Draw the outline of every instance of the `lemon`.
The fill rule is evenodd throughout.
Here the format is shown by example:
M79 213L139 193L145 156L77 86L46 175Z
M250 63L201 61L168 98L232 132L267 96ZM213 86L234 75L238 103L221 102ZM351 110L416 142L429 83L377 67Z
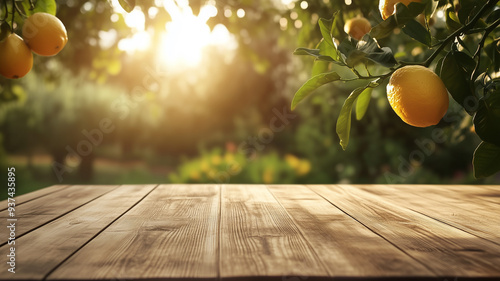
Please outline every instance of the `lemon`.
M379 3L379 9L384 20L391 16L395 11L395 5L398 3L402 3L407 6L412 2L421 2L421 0L380 0Z
M23 25L22 34L25 41L34 53L44 56L53 56L59 53L65 46L68 40L66 29L62 22L56 17L47 13L35 13L27 18Z
M355 40L360 40L365 34L369 33L371 29L371 25L369 21L366 18L362 17L357 17L355 18L350 19L345 23L344 27L344 31L351 36L351 37L357 39Z
M0 74L5 77L11 79L15 79L20 78L26 75L31 69L33 65L33 56L31 51L25 43L21 37L14 33L12 33L6 37L4 41L0 42Z
M434 72L427 68L422 66L406 66L397 70L393 73L387 86L387 97L392 108L401 119L408 124L417 127L426 127L437 124L441 120L448 110L449 100L447 89L442 81Z

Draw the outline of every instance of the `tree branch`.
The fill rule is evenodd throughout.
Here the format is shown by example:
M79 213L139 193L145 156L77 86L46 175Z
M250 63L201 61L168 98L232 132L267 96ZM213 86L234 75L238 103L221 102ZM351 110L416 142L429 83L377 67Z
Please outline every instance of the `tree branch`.
M471 75L471 80L474 80L476 73L480 66L481 60L481 58L480 53L484 46L486 40L489 35L496 27L500 25L500 18L485 28L485 33L484 33L482 38L478 45L478 47L473 57L474 60L477 56L478 61Z
M496 3L500 0L489 0L480 10L471 21L454 32L446 38L438 48L428 59L424 61L423 65L427 67L431 64L433 60L437 57L442 50L457 37L471 29L472 29L477 22L483 15L488 9L496 5Z

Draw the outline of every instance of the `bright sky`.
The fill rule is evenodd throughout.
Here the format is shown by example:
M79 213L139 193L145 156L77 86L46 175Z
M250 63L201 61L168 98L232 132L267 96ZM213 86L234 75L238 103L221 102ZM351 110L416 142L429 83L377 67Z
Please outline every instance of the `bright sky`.
M201 61L207 47L211 46L215 46L232 50L237 47L237 42L224 25L219 24L211 31L206 23L212 17L216 16L219 12L214 3L209 1L201 8L198 16L194 16L187 0L156 0L155 3L160 9L163 8L168 12L173 21L167 23L165 27L166 31L160 34L161 40L160 46L151 46L151 37L154 33L154 30L145 30L145 23L146 15L154 19L159 9L154 7L146 11L142 11L140 7L136 7L131 13L127 13L122 9L117 0L111 0L116 14L123 14L125 22L133 31L133 36L119 41L118 47L122 50L132 54L139 51L148 51L152 49L158 50L158 55L161 61L165 63L167 67L175 69L197 66ZM101 45L106 45L106 41L116 40L116 34L111 34L108 32L100 33ZM238 16L244 16L244 10L238 12Z

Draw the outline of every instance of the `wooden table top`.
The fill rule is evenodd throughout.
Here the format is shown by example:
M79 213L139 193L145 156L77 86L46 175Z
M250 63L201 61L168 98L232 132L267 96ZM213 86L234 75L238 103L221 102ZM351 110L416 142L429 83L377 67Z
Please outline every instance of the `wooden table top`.
M181 279L272 280L293 281L326 279L345 280L473 280L477 279L500 280L500 186L375 185L212 185L193 185L54 186L16 197L15 221L15 273L9 272L8 256L12 246L7 244L8 228L1 227L0 270L0 279L61 280L85 280L96 279L119 280L176 280ZM2 222L7 225L8 216L7 204L4 200L0 206Z

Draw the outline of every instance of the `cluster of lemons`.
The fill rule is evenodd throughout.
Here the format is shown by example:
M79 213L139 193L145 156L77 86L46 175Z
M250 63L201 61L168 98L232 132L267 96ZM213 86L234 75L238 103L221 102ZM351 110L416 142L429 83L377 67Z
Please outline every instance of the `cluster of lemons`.
M32 52L42 56L53 56L59 53L64 47L68 40L66 29L62 22L56 17L47 13L34 13L25 20L22 30L22 38L15 33L9 34L0 44L0 74L6 78L11 79L16 79L25 76L31 69L33 65L33 57Z
M432 71L424 66L416 65L409 65L397 69L392 75L387 86L387 95L390 105L398 116L405 122L410 125L418 127L426 127L438 124L448 110L449 100L447 89L441 79ZM347 20L344 27L345 32L355 39L360 40L366 34L370 32L372 26L366 18L358 16L358 17ZM395 4L400 3L407 5L412 2L421 2L421 0L380 0L379 5L380 12L384 20L391 16L395 11ZM418 19L423 22L423 16Z

